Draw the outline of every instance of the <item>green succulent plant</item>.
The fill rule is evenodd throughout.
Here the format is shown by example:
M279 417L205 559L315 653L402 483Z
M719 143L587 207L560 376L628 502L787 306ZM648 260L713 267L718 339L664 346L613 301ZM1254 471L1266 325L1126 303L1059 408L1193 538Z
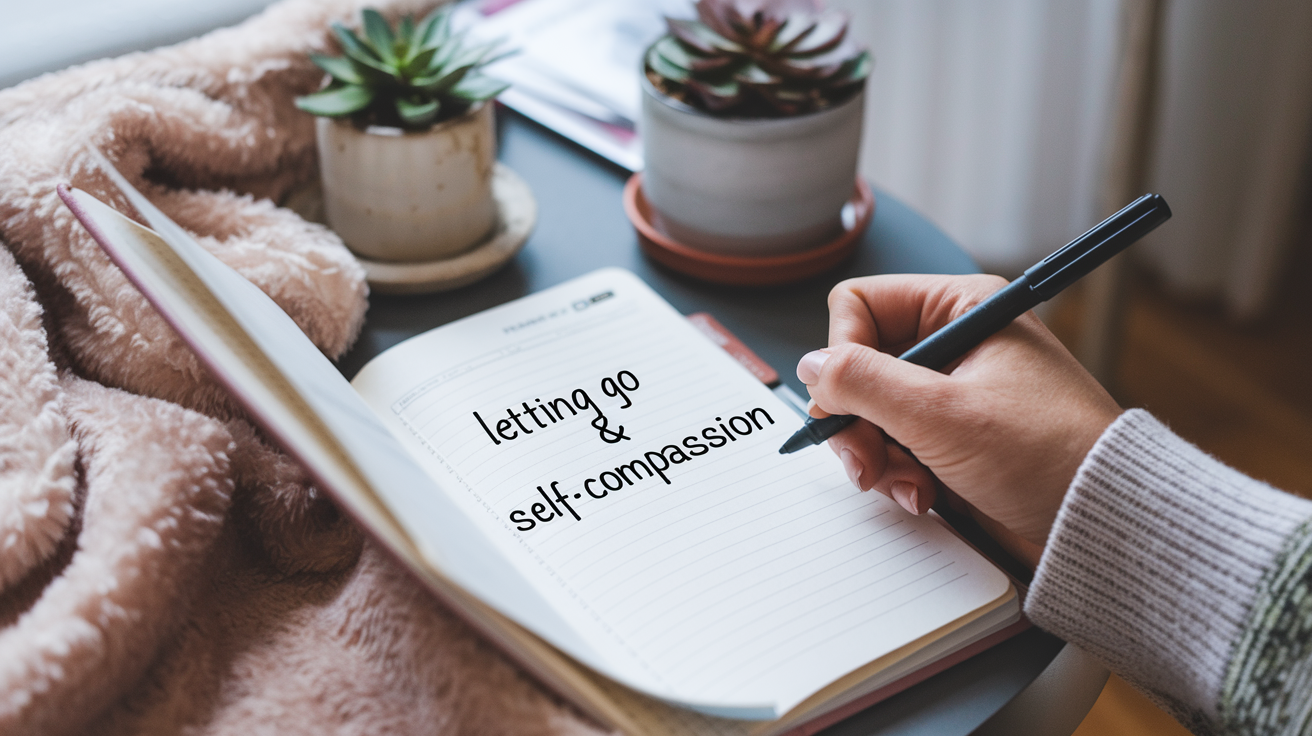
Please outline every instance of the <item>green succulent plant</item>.
M316 116L349 117L359 124L389 125L409 129L423 129L441 121L460 116L474 104L493 98L510 85L482 74L482 68L505 56L496 52L500 41L469 45L462 34L452 31L450 6L444 6L416 22L412 16L402 17L394 30L376 9L362 10L363 38L339 23L332 24L345 56L310 55L311 60L332 78L323 90L295 99L297 107Z
M647 77L660 92L715 115L762 116L790 116L816 111L843 102L863 87L873 64L870 54L848 38L848 16L837 10L822 10L814 0L697 0L697 19L666 18L669 33L650 47L645 58Z

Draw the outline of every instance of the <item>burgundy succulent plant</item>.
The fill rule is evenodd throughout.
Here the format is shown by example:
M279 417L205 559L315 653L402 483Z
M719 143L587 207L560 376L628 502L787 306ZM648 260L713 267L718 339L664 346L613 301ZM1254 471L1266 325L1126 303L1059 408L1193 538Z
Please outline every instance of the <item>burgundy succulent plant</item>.
M816 111L844 101L863 87L872 65L871 55L848 37L848 16L841 11L821 9L815 0L697 0L697 19L665 18L670 32L651 47L645 58L647 75L660 92L719 116L791 116Z

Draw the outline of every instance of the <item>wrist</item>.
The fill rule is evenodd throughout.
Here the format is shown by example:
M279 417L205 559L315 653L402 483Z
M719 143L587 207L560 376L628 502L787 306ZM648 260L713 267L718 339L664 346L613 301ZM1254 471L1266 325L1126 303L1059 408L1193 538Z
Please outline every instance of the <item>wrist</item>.
M1067 460L1047 490L1048 497L1042 507L1044 516L1040 523L1035 525L1033 534L1025 535L1028 541L1035 545L1040 554L1044 549L1060 511L1091 455L1124 411L1107 395L1107 401L1089 409L1083 421L1079 422L1072 433L1065 454Z

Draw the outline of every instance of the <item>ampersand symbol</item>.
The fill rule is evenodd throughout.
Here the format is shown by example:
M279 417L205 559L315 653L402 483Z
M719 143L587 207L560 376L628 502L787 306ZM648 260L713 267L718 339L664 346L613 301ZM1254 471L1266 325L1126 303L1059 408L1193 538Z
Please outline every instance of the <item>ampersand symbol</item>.
M597 416L591 423L593 427L599 431L600 438L606 443L613 444L630 438L624 434L624 429L623 425L619 425L617 430L612 430L608 429L608 419L604 416Z

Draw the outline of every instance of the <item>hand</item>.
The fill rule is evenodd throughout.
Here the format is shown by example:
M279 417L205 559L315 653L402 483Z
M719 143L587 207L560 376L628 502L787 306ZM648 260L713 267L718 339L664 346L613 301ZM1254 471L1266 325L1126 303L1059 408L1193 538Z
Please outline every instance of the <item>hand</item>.
M952 502L965 501L987 527L1002 528L1026 540L1019 556L1033 561L1044 543L1068 485L1089 449L1122 410L1096 380L1088 374L1033 313L1027 313L940 373L893 358L1007 284L1000 277L887 275L855 279L838 284L829 296L830 320L829 348L804 355L796 372L813 396L812 415L854 414L863 418L829 440L857 487L887 494L913 513L924 513L944 491Z

